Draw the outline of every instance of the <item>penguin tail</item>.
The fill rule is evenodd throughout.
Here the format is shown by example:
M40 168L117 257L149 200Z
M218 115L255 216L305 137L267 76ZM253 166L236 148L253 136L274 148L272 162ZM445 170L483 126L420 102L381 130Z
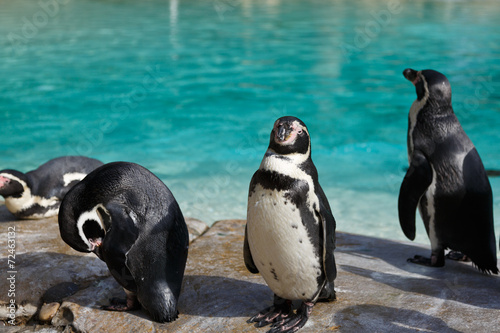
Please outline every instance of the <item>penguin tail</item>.
M485 258L484 254L483 256L478 258L475 256L469 256L473 264L473 266L483 273L488 274L498 274L499 272L497 265L497 262L496 255L488 256L490 258Z
M486 266L477 264L478 263L473 262L473 264L477 269L483 273L488 274L493 274L497 275L499 272L498 267L495 265Z
M461 251L465 254L470 258L474 266L480 271L487 274L498 274L499 270L497 266L497 260L496 251L493 240L488 248L478 248L470 249L467 251Z
M172 292L167 283L154 283L146 287L146 290L142 290L138 289L137 297L142 306L150 315L154 320L161 323L174 321L178 318L177 299Z

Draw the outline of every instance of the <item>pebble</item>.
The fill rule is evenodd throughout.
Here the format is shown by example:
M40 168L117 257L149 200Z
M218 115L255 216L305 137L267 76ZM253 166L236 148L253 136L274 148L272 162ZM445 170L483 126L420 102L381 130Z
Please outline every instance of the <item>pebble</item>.
M59 309L60 305L59 303L55 302L47 304L45 303L42 307L39 313L39 320L43 322L47 322L51 321Z

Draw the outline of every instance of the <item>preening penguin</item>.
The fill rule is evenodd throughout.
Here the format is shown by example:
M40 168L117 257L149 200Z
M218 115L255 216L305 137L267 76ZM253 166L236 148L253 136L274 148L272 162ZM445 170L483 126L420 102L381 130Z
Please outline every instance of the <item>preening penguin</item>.
M127 299L125 304L105 307L105 309L123 311L137 307L137 302L158 322L170 322L177 318L177 303L181 288L188 251L188 230L182 213L173 195L160 179L146 169L134 163L114 162L98 168L70 190L63 200L59 214L59 226L62 239L74 249L83 252L93 252L106 263L112 275L126 291Z
M334 255L336 222L333 216L327 199L318 181L318 174L311 158L311 148L309 134L305 124L297 118L288 116L280 118L275 122L270 139L270 143L260 166L253 176L250 183L244 245L244 259L247 269L253 273L260 273L274 294L274 305L262 311L250 319L248 323L255 322L258 328L272 323L270 332L295 332L306 324L316 300L335 300L334 281L337 275ZM292 300L302 300L301 307L292 313Z
M492 190L482 162L475 147L462 128L452 109L450 84L444 75L434 70L421 70L405 69L403 75L415 85L417 97L410 108L407 144L408 148L409 168L401 185L398 206L400 223L403 231L410 240L415 239L415 212L418 207L431 243L431 259L417 256L407 261L430 266L444 266L445 262L444 250L448 248L460 252L471 260L482 271L498 274L493 218Z
M97 160L81 156L65 156L53 159L40 166L35 170L24 173L14 170L7 169L0 171L0 193L5 199L5 203L8 210L19 219L39 219L57 215L61 201L70 188L82 179L89 173L104 163Z

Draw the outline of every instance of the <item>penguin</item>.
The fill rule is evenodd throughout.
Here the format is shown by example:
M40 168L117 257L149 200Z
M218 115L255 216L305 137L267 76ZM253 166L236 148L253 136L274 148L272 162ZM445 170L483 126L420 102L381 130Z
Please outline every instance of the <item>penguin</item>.
M172 322L178 317L177 306L188 253L188 231L183 215L177 202L171 192L163 182L147 169L137 164L125 162L114 162L102 166L91 173L71 189L62 201L58 219L61 238L72 248L81 252L92 252L105 262L111 274L124 289L126 294L126 301L113 300L111 305L101 307L106 310L119 311L135 310L142 306L156 322Z
M91 158L80 156L63 156L51 160L40 166L35 170L24 173L15 170L7 169L0 171L0 193L5 199L5 204L8 210L18 219L41 219L57 215L61 201L70 188L82 179L89 173L103 164L102 162Z
M431 257L427 258L417 255L407 261L428 266L441 267L445 265L445 249L453 250L446 257L450 259L470 260L481 272L498 274L495 236L494 231L492 190L484 166L475 147L461 126L453 110L451 102L452 93L449 81L442 73L432 70L422 70L404 69L403 76L415 85L417 97L410 108L407 144L409 166L400 188L398 203L399 222L404 233L411 241L415 239L415 212L418 207L431 243Z
M273 324L268 332L294 332L304 326L312 311L313 306L318 300L327 301L335 300L334 280L337 274L334 255L336 222L327 199L319 183L317 170L311 158L311 148L309 132L305 124L297 117L288 116L277 119L271 133L269 146L259 167L252 177L249 188L247 215L244 243L244 261L247 269L252 273L260 273L274 294L273 305L250 318L247 322L260 327ZM294 312L292 308L292 301L301 301L300 307Z

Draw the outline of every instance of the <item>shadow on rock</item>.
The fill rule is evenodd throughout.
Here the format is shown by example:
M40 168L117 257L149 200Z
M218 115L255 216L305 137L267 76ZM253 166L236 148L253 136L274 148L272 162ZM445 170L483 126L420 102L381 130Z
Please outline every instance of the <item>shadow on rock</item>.
M430 245L414 244L405 243L361 235L354 235L346 233L340 233L337 242L337 252L344 252L362 257L374 257L382 260L393 266L411 273L415 273L437 278L446 276L446 271L451 271L475 274L478 276L485 276L470 262L459 262L447 259L444 267L428 267L407 262L407 258L413 258L416 254L429 257L431 253Z
M207 317L251 317L264 308L271 305L272 301L272 293L266 285L230 278L216 276L194 275L188 275L184 277L183 289L179 301L179 312L191 315Z
M16 302L28 301L33 304L38 304L46 291L50 288L62 283L69 282L79 284L104 278L109 275L107 267L101 263L98 259L87 256L71 255L49 252L35 252L31 253L26 253L16 256L16 267L18 279L16 281ZM0 300L5 300L1 297Z
M407 333L419 331L431 332L454 333L461 333L451 328L441 319L412 310L375 305L366 304L349 307L337 312L334 317L334 322L340 326L340 331L344 332L383 332L388 333L392 332L399 333Z
M464 273L471 274L477 276L486 276L481 272L470 262L460 262L452 260L446 260L445 267L429 267L406 262L408 258L413 258L416 254L429 257L431 252L430 245L427 246L415 243L415 245L406 243L373 237L344 233L340 233L337 242L337 247L336 251L348 253L352 255L363 257L374 257L382 260L393 266L411 273L419 274L437 278L446 278L449 274Z
M5 205L0 205L0 223L11 222L16 220L16 217L11 213L8 210Z
M428 279L424 278L404 276L395 274L379 272L368 269L347 265L339 265L339 267L345 271L371 279L375 281L406 292L422 294L445 300L450 300L475 306L490 309L500 309L500 297L499 280L495 277L484 275L475 275L464 273L461 274L456 272L447 275L447 279L440 276ZM468 288L469 286L475 289Z

